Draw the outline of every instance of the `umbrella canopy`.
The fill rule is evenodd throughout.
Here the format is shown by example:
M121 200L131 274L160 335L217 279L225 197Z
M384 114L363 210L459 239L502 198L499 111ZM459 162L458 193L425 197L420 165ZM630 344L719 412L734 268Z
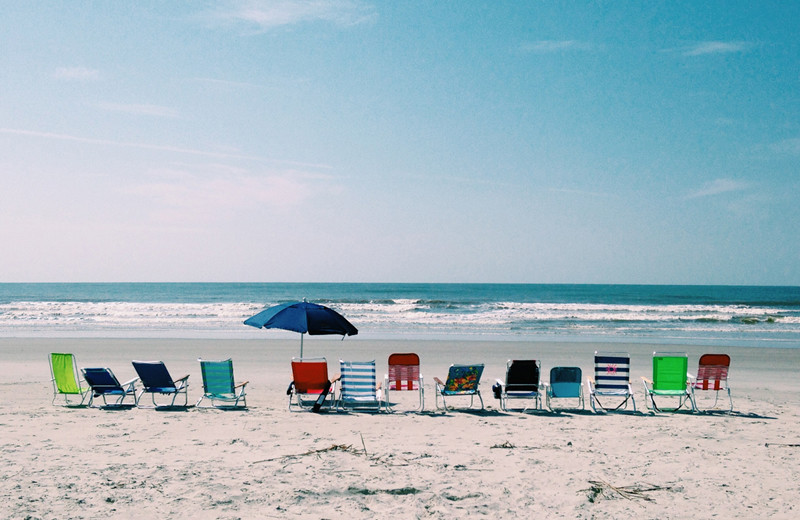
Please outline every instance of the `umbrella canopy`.
M292 302L271 307L247 319L243 323L257 328L278 329L293 331L301 334L301 358L303 353L303 335L307 333L311 335L355 335L359 332L350 322L337 312L325 306L309 302L304 301L300 302Z

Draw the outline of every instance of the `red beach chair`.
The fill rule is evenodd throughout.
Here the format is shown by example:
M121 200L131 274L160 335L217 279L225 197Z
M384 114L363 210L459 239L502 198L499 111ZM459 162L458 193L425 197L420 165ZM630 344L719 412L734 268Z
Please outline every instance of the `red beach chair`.
M715 391L715 397L714 403L711 408L716 408L720 391L724 389L727 392L729 400L729 412L733 411L732 397L728 383L728 374L730 366L730 357L726 354L705 354L700 357L697 376L693 377L692 387L696 391Z
M334 403L335 385L337 378L329 381L326 358L293 358L291 364L292 368L293 380L287 393L289 397L289 410L291 411L294 406L298 408L311 408L318 410L328 400L328 408L332 408ZM319 406L314 407L318 402Z
M423 377L420 372L420 359L418 355L414 353L392 353L388 359L388 373L385 377L386 399L386 406L392 412L389 396L389 391L417 391L419 394L419 407L415 411L422 411L424 408L424 394Z

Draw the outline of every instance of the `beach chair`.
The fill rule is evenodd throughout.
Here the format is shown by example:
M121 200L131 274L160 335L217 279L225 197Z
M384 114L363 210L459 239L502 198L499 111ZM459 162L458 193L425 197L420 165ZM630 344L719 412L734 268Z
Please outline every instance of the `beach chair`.
M448 408L446 401L446 397L460 396L470 396L470 410L474 405L474 396L478 396L483 411L484 405L479 389L480 379L484 369L484 364L462 365L453 364L449 368L447 379L444 383L438 378L434 376L435 386L435 406L438 411L440 409L446 412ZM439 396L443 402L441 408L439 405Z
M293 379L287 391L289 398L289 410L306 408L318 411L327 403L327 407L332 409L335 402L334 398L338 377L330 380L328 374L326 357L320 358L293 358L291 363Z
M623 407L627 409L628 400L632 403L633 411L636 411L635 399L630 382L630 356L626 353L601 353L596 351L594 358L594 379L587 377L587 383L591 408L596 413L598 407L604 411L616 411ZM612 408L604 406L600 401L599 397L618 399L619 401L616 407Z
M548 408L552 411L556 411L552 404L553 399L564 399L575 400L574 406L559 407L558 409L584 409L584 398L583 393L582 370L578 367L567 367L559 366L551 368L549 382L545 384L546 388L546 403Z
M689 359L685 353L663 353L653 352L653 376L652 380L642 376L647 407L655 411L677 411L688 402L692 412L697 410L694 402L692 388L688 381L687 364ZM673 408L658 408L655 397L677 398L678 402L677 406Z
M95 398L102 397L104 407L119 407L123 406L124 400L129 395L135 399L135 384L139 379L138 377L121 384L120 383L110 368L82 368L81 371L85 380L90 387L91 391L88 406L92 406ZM106 399L110 396L115 399L110 405Z
M689 375L694 396L695 404L699 410L698 396L697 391L714 391L714 402L710 409L715 409L717 405L720 391L724 389L727 393L729 401L729 412L733 412L733 407L731 393L728 383L728 376L730 365L730 357L726 354L705 354L700 357L699 362L697 376Z
M424 392L423 377L420 372L420 359L418 355L414 353L392 353L388 359L388 372L385 376L384 386L386 393L386 400L385 404L388 411L392 411L390 399L390 391L396 392L405 391L416 391L419 395L419 406L415 411L422 411L424 408Z
M208 360L198 359L200 364L203 383L203 394L196 403L196 407L247 408L245 388L249 381L235 383L232 360ZM201 402L206 398L211 403L207 406L201 406Z
M346 410L363 409L375 411L380 411L383 405L381 384L377 382L375 361L361 362L340 360L340 392L336 410Z
M184 404L178 406L188 406L188 382L189 374L178 379L173 379L162 361L131 361L142 383L142 389L136 396L136 406L142 408L175 407L175 402L179 395L183 395L184 399ZM151 394L153 406L141 406L141 397L146 393ZM161 396L171 396L172 398L168 404L161 404L157 403L156 398L157 394Z
M496 397L500 399L501 410L509 411L508 400L525 400L529 402L533 399L534 409L541 409L541 366L539 360L509 360L507 364L505 381L497 380L496 389ZM526 411L529 406L525 406L522 411Z
M63 396L65 402L63 406L75 407L84 406L84 402L89 395L89 388L85 388L81 385L76 362L74 355L70 353L51 353L49 357L49 361L51 373L51 382L53 386L53 397L52 404L55 404L59 396ZM74 401L79 398L79 402Z

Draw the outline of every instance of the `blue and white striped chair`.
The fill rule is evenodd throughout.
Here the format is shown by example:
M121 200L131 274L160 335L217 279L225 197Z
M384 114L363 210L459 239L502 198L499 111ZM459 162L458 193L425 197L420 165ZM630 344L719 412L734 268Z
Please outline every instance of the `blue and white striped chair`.
M385 407L381 389L376 377L376 366L374 360L367 362L344 361L340 359L340 396L337 409L345 410L352 409L368 409L381 412L381 406Z
M626 353L605 353L595 352L595 372L594 380L588 377L589 398L592 409L596 413L598 405L603 411L614 411L626 406L630 399L635 413L636 409L635 401L630 382L630 356ZM598 396L622 399L616 407L610 408L603 406L598 399Z

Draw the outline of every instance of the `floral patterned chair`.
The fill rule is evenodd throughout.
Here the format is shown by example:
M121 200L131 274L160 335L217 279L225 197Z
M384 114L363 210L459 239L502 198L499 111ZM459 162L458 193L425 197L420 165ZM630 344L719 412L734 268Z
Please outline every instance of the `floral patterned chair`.
M446 412L448 407L445 398L455 396L470 396L470 404L469 408L473 408L475 395L479 398L482 411L485 407L479 390L480 379L484 369L484 364L460 365L453 364L449 368L447 379L444 383L438 378L434 377L435 385L435 404L438 411L440 409ZM442 407L439 406L439 398L441 395Z

